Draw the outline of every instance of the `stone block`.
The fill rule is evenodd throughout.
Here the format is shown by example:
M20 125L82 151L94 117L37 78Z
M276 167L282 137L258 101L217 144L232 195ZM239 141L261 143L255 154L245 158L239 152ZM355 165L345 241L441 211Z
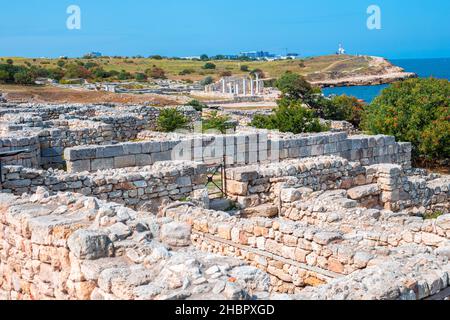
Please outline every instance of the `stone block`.
M381 191L378 185L376 184L371 184L369 185L365 185L353 188L348 190L347 193L350 198L354 200L359 200L366 197L371 196L375 196L379 195Z
M147 154L137 154L136 157L136 166L141 166L139 167L148 166L152 164L152 160L151 155Z
M87 171L91 171L91 160L79 160L75 161L68 161L67 164L67 171L73 173Z
M134 155L128 155L124 156L114 157L114 168L119 168L134 167L136 164L136 156Z
M315 234L313 238L314 242L315 242L322 245L326 245L334 241L338 240L342 240L342 234L337 232L319 232Z
M114 158L101 158L99 159L93 159L91 162L91 171L96 171L100 170L113 169L114 167Z
M123 145L122 143L123 151L124 155L128 155L132 154L136 155L137 154L141 154L142 152L142 144L140 143L124 143Z
M114 252L114 245L106 234L97 231L89 230L76 230L68 239L67 244L70 250L74 256L80 259L85 260L95 260L100 258L109 257L113 256Z
M248 183L246 182L240 182L232 180L228 180L230 181L227 181L227 193L234 194L232 195L246 196L248 192Z
M161 227L160 235L162 242L170 246L179 247L183 247L191 245L191 227L189 224L176 222L172 222L165 224Z
M123 151L123 147L120 145L112 145L110 146L106 146L102 148L103 150L102 158L103 157L116 157L124 155Z
M171 151L164 151L166 152L162 152L154 153L151 155L153 163L163 161L170 161L172 156L171 153Z

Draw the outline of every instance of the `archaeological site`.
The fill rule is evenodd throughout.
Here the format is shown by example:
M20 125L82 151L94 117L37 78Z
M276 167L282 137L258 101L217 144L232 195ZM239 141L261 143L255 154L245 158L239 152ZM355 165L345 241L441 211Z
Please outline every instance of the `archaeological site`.
M0 299L15 300L275 300L446 300L450 295L450 176L413 168L411 143L382 135L366 135L353 131L349 123L333 121L328 132L293 134L245 126L253 112L220 111L229 114L235 126L224 134L196 131L202 114L190 106L175 107L190 121L185 132L164 133L155 131L161 108L144 105L106 104L27 104L2 102L0 108ZM242 92L254 91L244 80ZM225 81L218 90L228 91ZM241 87L228 85L229 92Z

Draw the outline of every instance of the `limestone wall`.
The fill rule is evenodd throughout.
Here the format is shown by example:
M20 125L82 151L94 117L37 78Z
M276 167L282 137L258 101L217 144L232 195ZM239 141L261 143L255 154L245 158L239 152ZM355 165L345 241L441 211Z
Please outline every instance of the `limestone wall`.
M36 195L21 197L0 193L0 299L23 300L139 300L191 299L201 300L207 297L220 300L229 299L253 299L253 292L270 291L269 277L255 268L246 266L236 259L228 258L197 252L188 247L180 251L171 251L172 247L159 241L160 235L170 228L169 221L161 221L150 215L144 215L118 205L70 193L61 193L52 197L41 188ZM172 239L179 237L182 230L189 239L190 229L184 225L177 225L178 229L172 231ZM236 280L232 283L227 281L231 276Z
M277 215L285 205L298 200L303 192L311 193L315 191L338 190L344 190L350 201L355 200L358 204L367 208L383 207L390 210L397 211L412 207L423 208L422 213L439 210L443 212L448 211L450 203L450 176L428 175L407 175L401 165L385 164L374 165L365 167L358 162L350 162L342 158L331 156L318 157L294 160L287 160L280 163L265 165L240 167L227 170L227 193L233 200L237 201L246 214L256 214L272 216Z
M1 160L3 165L20 165L33 168L38 168L41 162L41 151L40 142L37 136L31 136L19 134L12 136L0 136L0 151L4 152L18 150L28 149L29 152L17 156L7 157L3 157Z
M413 207L429 209L433 208L437 210L441 207L441 211L449 210L450 206L450 176L429 175L425 174L408 176L403 171L401 166L384 164L382 165L374 165L367 168L367 175L371 177L377 184L380 190L380 201L386 209L397 211Z
M295 196L295 189L304 187L313 189L312 191L340 189L348 189L356 185L361 185L367 182L364 168L358 162L350 162L343 158L331 156L324 156L320 157L292 160L287 160L279 163L257 166L250 166L232 169L227 169L227 187L228 195L239 203L242 208L246 208L248 213L252 212L252 207L268 203L274 204L273 214L277 214L280 201L291 201ZM294 192L290 191L294 188Z
M264 131L244 132L233 135L214 135L186 136L178 139L171 137L170 141L148 141L120 144L106 147L92 146L86 146L66 150L65 158L70 172L79 172L85 170L92 171L105 168L118 168L152 164L157 161L166 160L187 160L202 161L213 164L223 163L224 156L227 166L274 162L286 160L326 155L336 155L352 161L358 161L364 165L383 163L398 163L410 168L411 154L411 145L407 143L396 143L393 137L383 136L356 136L348 137L346 133L326 133L302 135L279 135Z
M40 187L44 187L53 192L68 191L96 197L102 199L126 205L133 208L144 207L154 210L158 208L164 200L177 200L189 197L193 191L205 187L206 179L206 168L202 164L186 162L182 163L166 163L162 162L152 167L146 167L133 171L110 170L105 172L73 174L67 174L63 172L51 170L46 171L27 168L19 166L6 166L3 171L4 182L0 188L1 192L8 192L18 195L25 193L32 194Z
M252 219L238 219L222 213L196 208L180 207L164 211L166 216L177 221L187 222L192 225L193 232L192 239L195 246L201 250L241 258L271 275L272 285L277 292L294 293L296 289L308 285L316 285L327 282L329 279L350 273L357 269L364 268L371 259L358 260L359 255L363 256L364 249L360 248L357 242L344 240L343 234L336 230L332 230L279 219L256 218ZM339 248L351 248L355 253L361 251L355 259L346 255L345 251ZM364 257L370 256L367 252Z

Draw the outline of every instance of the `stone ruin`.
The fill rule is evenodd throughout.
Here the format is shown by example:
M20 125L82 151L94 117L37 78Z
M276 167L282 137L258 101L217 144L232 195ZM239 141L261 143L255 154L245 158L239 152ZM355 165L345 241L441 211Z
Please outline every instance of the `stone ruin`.
M27 152L16 156L2 158L0 197L0 299L289 299L296 300L319 299L444 299L450 296L450 176L436 174L411 167L411 143L397 142L393 137L357 135L337 130L323 133L295 135L241 127L227 134L158 133L154 130L159 109L145 106L83 105L20 105L0 104L0 150L4 152L27 148ZM223 199L212 199L210 192L210 169L226 163L222 179ZM194 123L202 117L194 109L181 107L181 111ZM218 211L218 203L227 204Z

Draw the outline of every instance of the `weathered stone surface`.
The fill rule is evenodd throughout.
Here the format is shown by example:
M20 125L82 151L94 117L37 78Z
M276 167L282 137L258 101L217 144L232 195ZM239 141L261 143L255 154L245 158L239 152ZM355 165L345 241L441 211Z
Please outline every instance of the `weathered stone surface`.
M78 230L71 235L68 240L68 246L71 251L77 258L85 260L93 260L106 257L112 256L114 253L114 246L112 242L107 235L98 231L90 230Z
M186 246L190 245L191 241L190 237L191 235L191 228L188 224L175 222L164 224L161 228L160 235L162 242L167 244L171 246L180 247Z
M262 204L264 205L259 205L255 207L249 208L244 209L243 212L245 215L250 216L269 217L273 217L278 215L278 207L273 205L267 204Z
M366 185L353 188L348 190L348 194L350 198L354 200L358 200L369 196L375 196L379 195L381 191L378 185L376 184L369 184L371 185Z

